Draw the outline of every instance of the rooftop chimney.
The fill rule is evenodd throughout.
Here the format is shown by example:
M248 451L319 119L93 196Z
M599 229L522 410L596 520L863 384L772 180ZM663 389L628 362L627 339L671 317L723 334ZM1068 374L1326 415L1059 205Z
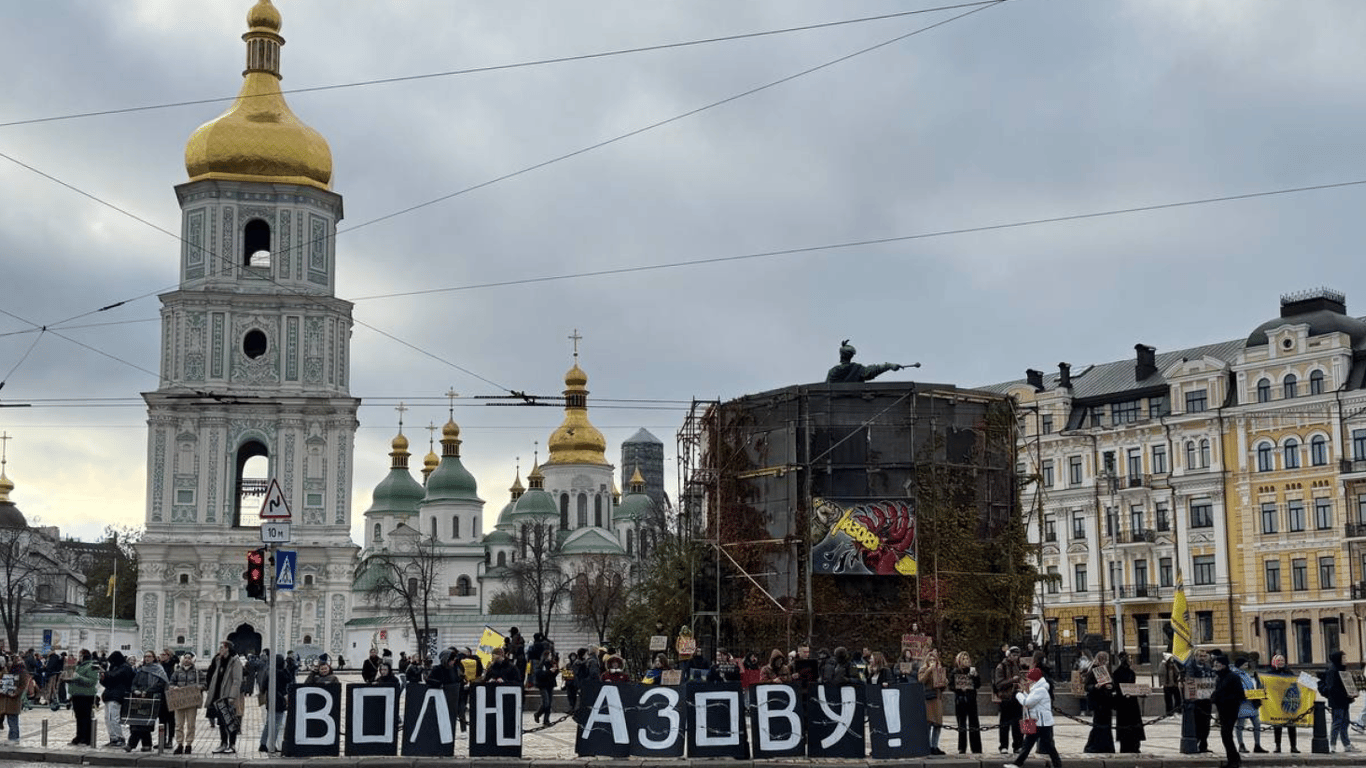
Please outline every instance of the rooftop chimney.
M1035 369L1027 369L1026 373L1027 383L1040 393L1045 390L1043 376L1043 372Z
M1135 375L1136 382L1141 382L1158 372L1155 361L1155 347L1140 343L1135 345L1136 356Z
M1058 363L1059 371L1059 388L1072 389L1071 372L1071 367L1069 363L1063 362Z

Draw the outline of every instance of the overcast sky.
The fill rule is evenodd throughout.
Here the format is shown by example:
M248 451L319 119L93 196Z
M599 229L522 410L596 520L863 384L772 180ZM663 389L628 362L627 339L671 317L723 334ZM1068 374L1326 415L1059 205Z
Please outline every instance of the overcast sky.
M387 465L401 399L419 466L430 422L445 422L444 394L559 393L577 327L597 424L617 461L620 441L644 425L662 439L671 466L684 408L673 402L638 408L603 400L725 398L823 379L842 339L852 338L862 362L923 362L924 368L887 377L975 385L1023 377L1023 370L1128 358L1136 341L1167 350L1241 337L1278 312L1279 294L1325 284L1346 292L1350 312L1365 315L1360 186L1109 217L625 274L489 287L480 284L709 259L1366 179L1360 164L1366 5L1358 0L1013 0L637 136L351 232L345 230L750 90L962 13L964 9L622 56L290 95L292 110L329 140L346 215L338 242L338 296L356 301L355 318L408 344L357 325L352 342L352 393L362 399L354 482L355 530ZM80 194L87 193L170 232L180 231L174 185L186 180L183 151L191 132L226 108L225 102L0 127L0 311L0 404L33 403L33 408L0 408L14 500L27 515L89 540L109 522L139 525L145 516L146 410L138 394L157 387L159 294L177 284L176 239ZM507 64L792 27L932 7L933 0L641 2L282 0L284 88L301 88ZM0 123L234 95L241 81L247 0L49 0L27 4L1 51ZM491 522L505 501L518 455L524 472L563 415L555 408L494 408L461 398L454 413ZM435 287L467 290L381 298ZM118 309L62 322L125 299Z

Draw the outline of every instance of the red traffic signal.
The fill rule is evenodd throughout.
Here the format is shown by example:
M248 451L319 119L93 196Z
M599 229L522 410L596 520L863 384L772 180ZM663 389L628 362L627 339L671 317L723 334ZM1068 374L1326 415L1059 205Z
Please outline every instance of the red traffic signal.
M245 573L247 597L254 599L265 600L265 548L248 551L247 560L247 569Z

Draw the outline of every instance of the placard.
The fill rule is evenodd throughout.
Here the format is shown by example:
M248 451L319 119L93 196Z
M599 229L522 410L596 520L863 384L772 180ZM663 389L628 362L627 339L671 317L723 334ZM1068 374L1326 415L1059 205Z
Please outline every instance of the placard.
M864 736L865 706L865 686L812 685L808 687L808 695L806 703L808 757L821 757L863 759L866 753L866 744Z
M1201 677L1199 678L1188 678L1188 683L1191 687L1187 697L1199 700L1207 700L1211 699L1217 684L1217 678L1213 677Z
M296 685L288 692L289 700L283 746L283 754L292 757L337 757L340 752L340 732L342 697L341 685Z
M630 756L631 748L627 715L639 702L638 686L631 684L605 683L598 681L584 682L580 689L581 715L575 737L575 750L577 755L622 758Z
M173 687L167 690L167 705L170 710L175 711L191 708L198 708L203 706L203 687L198 685Z
M790 757L804 757L806 752L803 723L804 715L803 702L796 688L785 684L762 683L749 688L747 702L754 760Z
M683 693L680 687L655 686L636 686L639 696L636 705L627 712L627 725L629 733L635 735L630 740L631 746L630 755L635 757L679 758L684 756L687 742L685 736Z
M76 668L79 662L77 658L73 655L65 659L64 666L60 674L61 681L71 681L74 677Z
M1119 683L1119 688L1121 693L1126 696L1147 696L1151 694L1152 688L1151 684L1131 683ZM1253 698L1249 695L1248 698Z
M471 757L522 757L522 721L523 687L516 684L476 684L469 687L470 703L470 732L469 753Z
M918 683L905 683L886 687L869 686L865 691L868 729L871 742L871 756L875 759L902 759L925 756L930 753L929 732L925 708L925 688Z
M403 756L450 757L454 756L456 719L454 715L463 686L458 684L447 686L431 686L421 683L409 683L405 691L405 701L403 723Z
M973 675L962 673L956 673L954 676L954 689L957 691L973 691L977 687L973 685Z
M901 648L903 652L910 650L913 659L920 661L924 659L928 651L933 646L933 640L930 636L917 634L903 634L901 641Z
M1085 694L1084 679L1084 674L1079 670L1072 670L1069 682L1070 691L1073 695L1082 696Z
M1347 696L1354 699L1358 696L1358 688L1357 683L1352 674L1344 674L1340 672L1339 677L1342 683L1345 692Z
M1264 701L1268 699L1268 694L1267 689L1263 688L1245 689L1245 699L1252 701Z
M649 648L650 652L661 652L667 650L668 639L666 635L655 635L650 637Z
M741 686L736 682L690 684L684 689L688 713L687 747L689 758L706 757L731 758L741 760L749 760L749 747L745 732L744 711Z
M933 688L942 689L947 687L947 674L945 668L941 665L935 665L931 670L931 683Z
M1091 671L1093 675L1096 687L1100 687L1104 685L1112 683L1112 679L1109 671L1103 666L1099 665L1091 666Z
M676 686L681 684L682 680L682 671L677 669L667 669L662 671L660 684L666 686Z
M1297 679L1300 685L1310 690L1317 691L1318 687L1318 679L1308 672L1301 671Z
M352 684L346 687L347 698L345 738L346 756L396 756L398 752L399 708L399 688L395 685Z

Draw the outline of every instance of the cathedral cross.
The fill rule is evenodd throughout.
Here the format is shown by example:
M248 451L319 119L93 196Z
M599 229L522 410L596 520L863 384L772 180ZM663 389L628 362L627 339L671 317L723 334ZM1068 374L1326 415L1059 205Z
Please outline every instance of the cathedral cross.
M399 425L399 433L402 434L403 422L403 415L409 408L401 401L395 409L399 414L398 427Z
M577 361L578 355L578 344L583 338L578 332L576 327L572 333L568 338L573 342L573 355L575 360Z
M452 387L444 396L448 398L450 420L453 421L453 414L454 400L460 395Z

